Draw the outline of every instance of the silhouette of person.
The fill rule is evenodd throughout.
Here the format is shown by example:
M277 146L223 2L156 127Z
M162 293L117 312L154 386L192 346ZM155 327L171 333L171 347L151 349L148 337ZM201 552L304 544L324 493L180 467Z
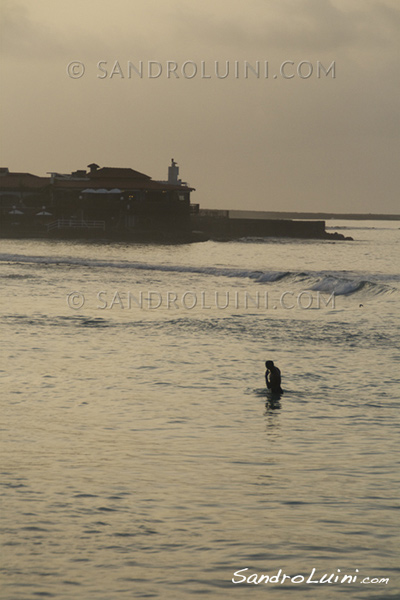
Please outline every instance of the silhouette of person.
M267 388L274 394L282 394L283 392L281 385L281 373L279 368L275 366L273 361L269 360L265 362L266 369L265 376Z

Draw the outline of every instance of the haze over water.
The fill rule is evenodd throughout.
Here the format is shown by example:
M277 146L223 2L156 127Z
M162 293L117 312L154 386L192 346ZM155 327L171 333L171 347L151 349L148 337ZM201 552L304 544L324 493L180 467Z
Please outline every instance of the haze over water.
M258 598L396 598L399 590L398 533L399 334L399 222L346 222L329 225L356 240L352 242L247 239L236 242L173 246L18 240L2 240L0 249L1 309L1 460L3 553L1 562L2 598L10 600L42 598L108 600L152 597L166 599L247 597ZM250 573L301 575L347 574L358 577L353 584L263 583L259 585L231 583L236 571L247 568ZM284 394L279 401L271 401L264 391L264 361L271 358L282 369ZM389 583L361 584L363 578L389 578ZM152 292L153 308L137 303ZM335 303L316 305L318 298L328 300L335 292Z

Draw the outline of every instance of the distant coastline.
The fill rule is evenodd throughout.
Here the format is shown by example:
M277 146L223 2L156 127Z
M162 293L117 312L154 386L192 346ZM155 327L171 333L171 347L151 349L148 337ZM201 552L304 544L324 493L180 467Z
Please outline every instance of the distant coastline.
M231 219L239 218L264 219L297 219L301 220L305 219L320 220L392 220L396 221L400 220L400 214L385 214L363 213L338 213L316 212L289 212L279 211L229 210L221 210L220 213L228 213ZM213 209L201 209L202 213L211 212L217 212Z

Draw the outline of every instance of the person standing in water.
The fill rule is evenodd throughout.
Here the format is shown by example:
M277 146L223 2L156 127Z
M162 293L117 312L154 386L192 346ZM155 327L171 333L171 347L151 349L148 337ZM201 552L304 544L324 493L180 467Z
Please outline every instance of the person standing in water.
M281 385L281 373L279 368L275 366L273 361L269 360L265 362L266 369L265 376L267 388L273 393L278 394L282 394L283 392Z

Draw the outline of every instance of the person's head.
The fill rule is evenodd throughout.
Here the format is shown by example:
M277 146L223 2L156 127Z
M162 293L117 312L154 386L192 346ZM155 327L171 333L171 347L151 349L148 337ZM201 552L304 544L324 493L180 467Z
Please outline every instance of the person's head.
M272 369L274 366L274 362L271 360L267 360L269 361L266 361L265 365L267 369Z

